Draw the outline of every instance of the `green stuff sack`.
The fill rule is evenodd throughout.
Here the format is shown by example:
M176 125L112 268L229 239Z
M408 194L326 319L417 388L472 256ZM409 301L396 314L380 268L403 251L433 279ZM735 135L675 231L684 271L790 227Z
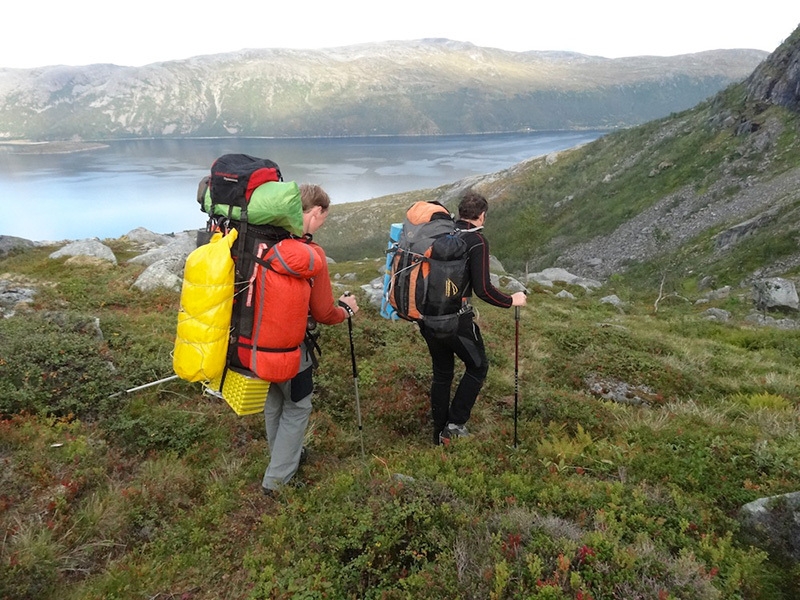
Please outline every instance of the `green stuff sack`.
M230 249L239 234L234 228L229 234L215 233L208 244L198 247L187 257L181 294L176 337L173 354L173 369L178 377L191 382L216 380L222 375L226 362L234 294L235 269Z
M303 213L299 187L296 182L267 182L255 188L250 198L247 209L247 223L254 225L271 225L285 229L295 236L303 236ZM235 221L241 221L241 209L235 206L231 209L228 205L220 204L213 204L213 215L228 217ZM210 189L206 189L203 207L204 212L211 215L212 203Z

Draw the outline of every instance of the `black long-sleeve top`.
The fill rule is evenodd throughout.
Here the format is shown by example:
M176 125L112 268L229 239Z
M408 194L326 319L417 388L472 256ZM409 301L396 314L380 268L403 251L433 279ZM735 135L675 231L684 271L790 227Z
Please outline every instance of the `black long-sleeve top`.
M460 234L467 244L468 248L468 259L469 283L464 294L464 298L469 298L473 292L480 298L488 303L499 307L508 308L512 306L512 298L492 285L490 277L489 264L489 246L488 242L480 230L471 231L475 227L470 223L459 219L455 225L462 233Z

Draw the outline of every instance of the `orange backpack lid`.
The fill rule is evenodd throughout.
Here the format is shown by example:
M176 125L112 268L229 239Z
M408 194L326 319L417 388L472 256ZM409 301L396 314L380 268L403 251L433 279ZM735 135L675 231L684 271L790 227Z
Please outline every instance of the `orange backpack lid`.
M418 201L409 208L406 214L407 219L411 224L416 225L429 222L434 214L442 213L449 215L449 211L439 203L423 201Z

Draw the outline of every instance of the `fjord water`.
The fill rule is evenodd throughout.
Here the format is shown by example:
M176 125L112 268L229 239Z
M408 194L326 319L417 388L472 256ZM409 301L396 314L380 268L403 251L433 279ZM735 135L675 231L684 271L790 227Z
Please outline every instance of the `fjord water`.
M279 163L285 180L320 184L328 191L334 204L359 201L410 190L432 188L473 175L492 173L531 158L583 144L604 135L604 131L578 131L450 136L298 139L234 139L133 140L109 142L107 148L64 154L14 154L12 146L0 150L0 192L5 216L0 225L0 233L37 241L118 237L139 226L161 234L204 227L205 217L195 199L198 183L217 156L234 151L269 158Z

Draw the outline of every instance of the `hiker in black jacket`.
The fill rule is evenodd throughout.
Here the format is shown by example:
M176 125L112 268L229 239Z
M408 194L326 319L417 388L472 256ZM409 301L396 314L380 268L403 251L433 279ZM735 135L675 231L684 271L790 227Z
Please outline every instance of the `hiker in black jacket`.
M450 439L468 435L466 423L488 372L488 363L483 342L478 325L474 320L470 300L473 292L486 303L505 308L526 305L526 296L524 292L517 292L509 296L493 286L490 280L488 242L481 232L486 218L489 203L482 195L469 190L462 196L458 209L457 227L468 248L467 268L469 281L464 291L462 299L463 306L456 335L445 338L438 338L426 332L424 322L419 325L430 351L433 372L430 396L433 425L433 439L435 444L447 443ZM451 402L451 392L456 356L464 363L465 369Z

